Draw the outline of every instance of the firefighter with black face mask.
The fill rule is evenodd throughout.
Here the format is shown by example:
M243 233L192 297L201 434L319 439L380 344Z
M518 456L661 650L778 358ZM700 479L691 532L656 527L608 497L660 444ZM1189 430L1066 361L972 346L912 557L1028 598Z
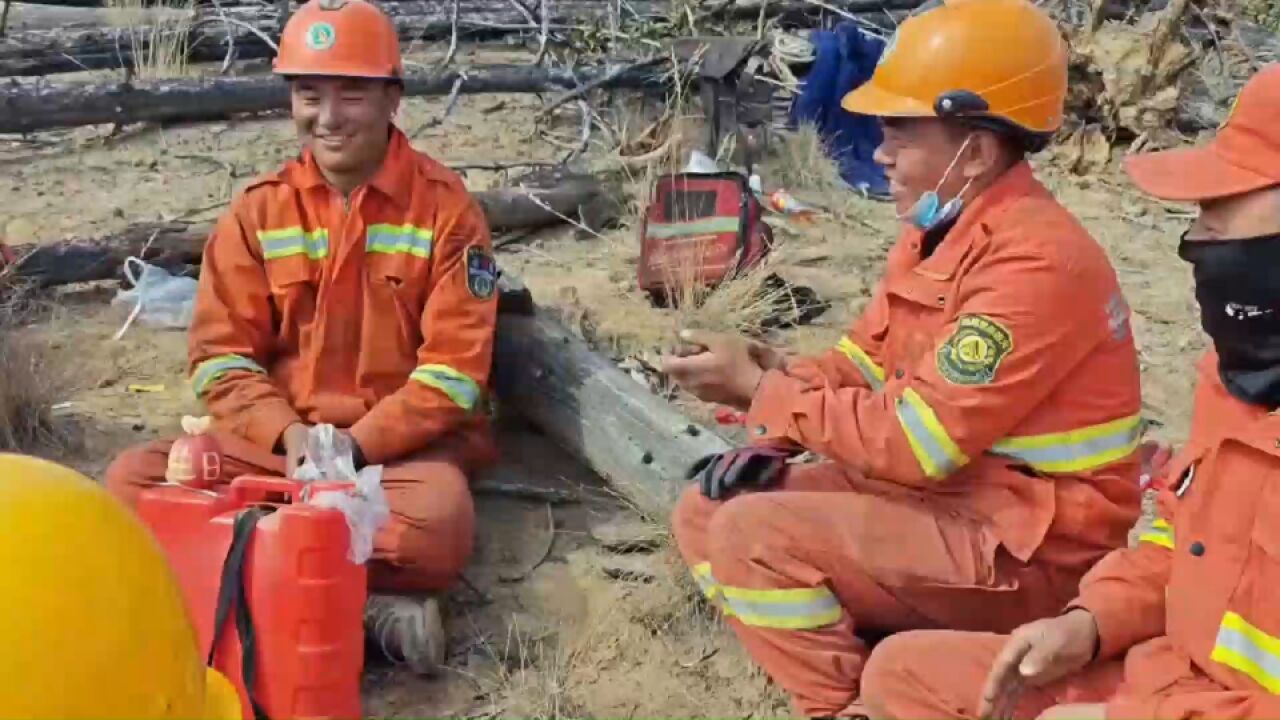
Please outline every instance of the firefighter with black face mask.
M864 673L864 700L876 718L1072 718L1214 718L1220 720L1280 718L1280 526L1280 238L1280 65L1272 65L1253 78L1241 93L1230 116L1209 146L1130 157L1127 170L1139 189L1162 200L1198 202L1200 215L1182 239L1177 252L1192 266L1202 325L1214 345L1200 363L1190 438L1172 462L1160 485L1159 516L1134 547L1111 552L1082 580L1079 593L1060 616L1023 625L1008 636L939 632L912 633L891 638L877 648Z

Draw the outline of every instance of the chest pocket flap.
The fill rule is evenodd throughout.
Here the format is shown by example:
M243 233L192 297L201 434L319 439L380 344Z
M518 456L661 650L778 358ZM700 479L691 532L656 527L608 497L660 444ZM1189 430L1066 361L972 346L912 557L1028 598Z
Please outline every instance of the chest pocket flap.
M303 283L312 284L319 276L322 265L330 256L330 239L328 230L323 228L308 230L300 225L281 228L257 231L257 238L261 248L269 283L274 293L281 294L296 290L298 285Z

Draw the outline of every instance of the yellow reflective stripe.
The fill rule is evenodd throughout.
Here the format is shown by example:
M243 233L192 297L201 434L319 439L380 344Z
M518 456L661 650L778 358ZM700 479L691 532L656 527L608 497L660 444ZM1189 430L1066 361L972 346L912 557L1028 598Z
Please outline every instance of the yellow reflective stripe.
M265 260L272 260L295 255L304 255L313 260L325 259L329 253L329 241L327 229L321 228L308 232L299 226L283 228L256 232Z
M719 593L722 599L722 611L726 616L735 617L745 625L768 628L796 630L810 630L828 626L838 621L843 611L836 597L826 587L789 589L754 590L724 586L719 586Z
M192 377L192 386L196 397L202 397L207 392L211 385L228 372L235 370L244 370L262 374L266 374L265 369L249 358L236 354L224 354L204 361L198 365Z
M741 223L737 217L713 217L694 221L671 223L649 223L645 228L645 234L649 237L655 239L667 239L679 237L734 232L738 232Z
M1246 675L1273 694L1280 694L1280 639L1270 635L1253 626L1237 613L1228 611L1223 618L1211 655L1211 659Z
M898 419L907 437L911 448L927 477L937 479L945 477L969 461L946 431L934 412L916 391L908 387L896 403Z
M469 412L476 408L480 395L480 388L472 378L446 365L436 364L428 364L417 367L410 375L411 379L440 391L450 398L459 407Z
M994 454L1017 459L1037 470L1048 473L1065 473L1080 472L1099 468L1127 458L1135 452L1140 442L1143 431L1143 423L1140 415L1133 415L1105 423L1063 432L1032 436L1007 438L996 443L991 449Z
M406 254L426 259L431 255L434 233L432 229L419 227L409 224L400 225L382 224L374 224L367 227L366 242L366 251L372 253L395 254Z
M690 568L692 576L705 596L710 600L714 601L719 593L719 588L712 574L710 562L703 562L695 565Z
M1171 550L1175 548L1175 537L1173 528L1168 522L1160 518L1156 518L1149 529L1139 536L1139 542L1145 542L1157 545Z
M885 379L885 370L877 365L865 351L848 337L843 337L835 347L850 360L858 369L872 389L878 390L883 386Z

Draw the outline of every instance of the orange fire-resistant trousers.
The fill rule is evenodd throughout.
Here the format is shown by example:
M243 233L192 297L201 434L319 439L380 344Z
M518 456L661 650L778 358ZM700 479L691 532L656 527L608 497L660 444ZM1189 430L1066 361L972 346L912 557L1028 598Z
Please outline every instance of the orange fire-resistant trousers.
M834 464L793 466L779 488L734 496L722 502L708 500L693 486L684 493L673 514L673 528L680 550L705 594L715 603L750 654L792 698L797 709L810 718L859 714L860 677L869 651L867 637L911 629L947 628L1007 632L1030 620L1055 614L1075 595L1082 570L1076 571L1023 563L1008 555L981 523L935 507L927 495L857 476Z
M863 702L876 720L945 720L951 718L977 719L982 691L993 663L1008 639L1007 635L933 631L909 633L890 638L877 647L865 670ZM1013 715L1014 720L1033 720L1053 706L1064 704L1103 704L1115 695L1124 678L1124 661L1114 660L1093 665L1060 681L1041 687L1024 687Z
M470 558L474 541L474 507L467 475L495 461L498 452L488 434L461 432L442 439L426 451L383 467L382 484L392 516L375 535L373 553L368 565L370 587L374 590L397 592L427 592L445 589L457 578ZM110 465L105 476L106 488L133 507L144 489L163 482L171 442L155 441L126 450ZM248 474L282 476L286 459L232 434L215 433L223 455L221 483Z

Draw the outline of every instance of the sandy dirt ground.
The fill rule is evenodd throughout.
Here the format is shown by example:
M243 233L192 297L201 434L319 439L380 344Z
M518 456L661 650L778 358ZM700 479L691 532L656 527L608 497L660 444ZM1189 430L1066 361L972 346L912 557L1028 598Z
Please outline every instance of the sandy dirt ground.
M496 477L575 491L582 501L557 507L507 497L481 497L477 556L449 602L451 645L448 671L436 681L418 680L393 667L371 660L364 691L369 716L534 717L760 717L789 715L788 705L695 597L675 554L666 542L651 552L616 555L591 537L591 526L630 512L591 475L536 433L507 421L502 428L506 457ZM236 190L297 151L289 121L278 116L190 126L124 129L92 128L0 140L0 231L12 244L109 233L136 221L212 219ZM1155 436L1177 443L1187 434L1195 360L1204 347L1187 269L1175 255L1176 239L1188 221L1187 208L1167 207L1138 198L1115 169L1086 178L1061 172L1051 156L1036 160L1042 177L1106 247L1118 271L1131 307L1144 370L1144 410ZM79 428L78 441L54 455L97 477L119 449L150 438L174 434L182 415L198 410L185 380L184 334L135 325L120 340L113 339L129 309L110 305L114 285L60 290L53 308L26 332L50 334L72 380L58 413ZM541 304L559 308L601 347L619 355L650 355L672 340L676 326L725 324L728 314L655 311L631 288L636 254L633 229L626 227L597 236L561 229L508 245L498 257L504 267L523 276ZM779 146L766 166L765 183L813 193L834 211L812 223L774 218L780 247L767 270L818 292L833 307L809 326L773 334L772 340L807 352L831 346L861 307L880 271L895 226L889 206L809 186L801 147ZM444 99L408 99L399 119L416 146L448 164L558 159L564 150L540 142L530 133L538 99L518 96L463 96L446 119ZM476 191L504 183L500 173L468 172L468 184Z

